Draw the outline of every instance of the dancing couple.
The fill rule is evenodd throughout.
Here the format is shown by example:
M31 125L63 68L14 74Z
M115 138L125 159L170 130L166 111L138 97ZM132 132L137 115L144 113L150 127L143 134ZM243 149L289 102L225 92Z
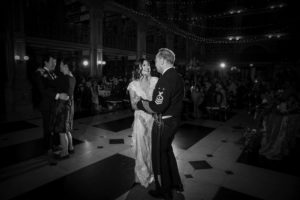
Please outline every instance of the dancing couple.
M129 84L128 88L130 95L131 105L134 110L133 134L132 135L133 148L135 155L135 181L145 187L148 187L153 180L155 181L155 190L150 190L149 194L156 198L172 199L176 193L183 191L183 186L180 177L177 164L172 147L172 142L179 125L183 99L184 95L184 83L181 77L176 71L174 67L175 55L170 49L162 48L157 53L155 59L155 64L157 71L162 75L159 79L150 75L151 70L149 61L145 60L140 61L137 75L133 81Z
M47 153L47 158L50 165L56 165L57 163L54 153L59 145L58 158L61 159L67 158L69 154L74 152L74 150L71 132L73 127L73 118L74 112L73 95L76 81L71 71L71 64L65 60L61 59L59 62L59 71L55 71L57 61L53 56L48 56L46 61L44 61L44 66L37 69L34 75L35 81L35 86L37 87L38 99L38 107L41 112L43 121L43 129L44 149Z

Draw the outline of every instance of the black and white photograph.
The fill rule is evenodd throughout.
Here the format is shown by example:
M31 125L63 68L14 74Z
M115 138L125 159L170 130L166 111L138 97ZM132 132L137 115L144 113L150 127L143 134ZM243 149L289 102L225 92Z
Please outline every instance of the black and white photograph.
M1 4L0 47L0 200L64 199L79 200L281 200L300 200L300 37L300 21L299 8L296 0L44 0L2 0Z

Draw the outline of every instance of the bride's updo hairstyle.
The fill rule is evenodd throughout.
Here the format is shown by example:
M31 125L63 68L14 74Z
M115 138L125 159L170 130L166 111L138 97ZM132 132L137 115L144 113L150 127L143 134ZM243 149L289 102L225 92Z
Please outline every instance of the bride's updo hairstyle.
M143 75L142 72L142 66L144 61L147 61L150 65L150 62L146 59L142 58L140 59L136 62L135 63L134 69L133 72L133 79L136 80L140 79Z

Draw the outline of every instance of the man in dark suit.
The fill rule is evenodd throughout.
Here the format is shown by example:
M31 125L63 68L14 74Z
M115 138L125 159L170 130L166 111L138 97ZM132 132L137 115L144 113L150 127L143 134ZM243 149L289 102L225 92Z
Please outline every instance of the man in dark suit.
M52 144L53 140L53 136L50 129L51 118L55 109L55 101L58 99L64 100L68 100L68 95L64 93L57 93L58 87L56 82L57 76L54 72L56 65L56 59L50 56L47 61L43 62L45 63L44 67L38 68L35 73L35 82L39 98L39 103L38 107L42 115L43 123L43 129L44 149L47 154L48 161L50 165L55 165L56 162L53 156L53 148Z
M141 100L137 103L136 107L149 113L156 113L157 117L153 125L152 134L152 163L155 181L156 190L150 190L149 194L154 197L159 198L172 199L176 191L181 193L183 190L183 186L180 177L177 164L171 144L177 131L179 126L183 100L184 96L184 83L180 75L176 71L174 67L175 55L170 49L162 48L157 54L155 60L155 64L158 72L162 75L158 81L154 90L152 101Z

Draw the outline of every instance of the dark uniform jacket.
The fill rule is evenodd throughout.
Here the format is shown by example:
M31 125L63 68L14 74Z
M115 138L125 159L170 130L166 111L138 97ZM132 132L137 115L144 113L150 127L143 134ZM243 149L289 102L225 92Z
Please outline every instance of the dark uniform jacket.
M48 111L52 109L54 105L55 101L55 97L57 93L57 84L56 79L57 81L57 76L52 72L50 72L43 68L39 68L35 73L35 83L38 91L39 107L40 110Z
M164 116L171 116L180 118L182 109L182 105L184 96L184 83L182 77L176 72L175 68L170 68L160 77L153 92L153 96L152 101L139 101L137 105L138 109L145 110L143 111L161 114Z

